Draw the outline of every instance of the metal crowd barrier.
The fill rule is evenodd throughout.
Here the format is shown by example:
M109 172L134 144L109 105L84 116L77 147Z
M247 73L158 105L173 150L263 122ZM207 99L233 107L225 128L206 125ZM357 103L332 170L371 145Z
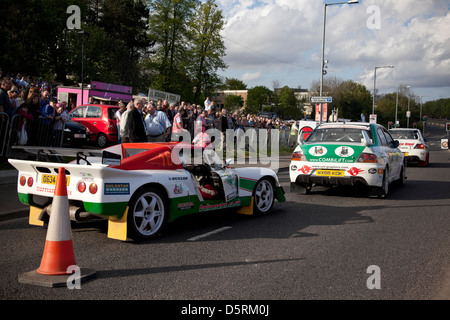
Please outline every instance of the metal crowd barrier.
M54 122L50 120L41 117L32 120L26 119L26 123L22 122L23 118L20 114L15 114L10 121L9 116L5 113L1 112L0 115L0 156L4 157L8 157L13 146L21 146L19 139L21 133L22 125L26 125L27 141L22 145L31 146L41 146L58 148L62 146L64 135L64 125L62 130L54 130Z

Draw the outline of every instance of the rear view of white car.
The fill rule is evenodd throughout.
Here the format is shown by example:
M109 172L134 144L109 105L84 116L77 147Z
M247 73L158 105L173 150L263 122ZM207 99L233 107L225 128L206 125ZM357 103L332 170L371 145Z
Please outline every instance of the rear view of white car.
M314 185L327 186L339 186L343 185L352 186L357 190L363 187L368 189L368 196L386 197L391 183L397 180L401 186L406 178L406 165L403 154L398 148L399 142L393 139L386 129L381 125L365 123L323 123L315 128L305 141L301 141L293 153L290 166L290 172L291 190L295 190L297 186L304 187L308 194Z
M427 166L429 163L430 152L427 144L419 129L415 128L398 128L394 129L390 129L389 132L394 139L399 141L399 148L404 155L407 162L414 162L423 167Z

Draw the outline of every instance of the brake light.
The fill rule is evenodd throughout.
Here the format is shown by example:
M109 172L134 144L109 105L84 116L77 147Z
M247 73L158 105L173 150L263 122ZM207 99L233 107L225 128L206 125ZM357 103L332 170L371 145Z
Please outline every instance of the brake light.
M293 152L291 159L293 161L307 161L307 160L302 151L295 151L297 152Z
M20 185L23 186L26 184L26 177L25 176L21 176L20 179Z
M82 181L80 181L77 186L78 191L81 193L85 192L86 188L86 184Z
M96 184L95 183L91 183L89 187L89 191L91 194L95 194L97 192L98 188Z
M378 161L378 159L376 155L371 153L362 153L358 158L356 162L369 163L377 163Z
M416 149L425 149L425 145L423 144L415 144L417 145L413 148Z

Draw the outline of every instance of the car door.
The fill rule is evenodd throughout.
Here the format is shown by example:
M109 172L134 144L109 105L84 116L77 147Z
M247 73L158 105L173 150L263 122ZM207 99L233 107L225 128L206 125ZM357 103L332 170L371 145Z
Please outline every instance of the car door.
M224 192L225 197L225 201L228 202L234 199L238 194L238 188L237 175L235 171L234 170L222 167L222 168L211 170L214 172L220 177L222 184Z
M389 161L390 171L390 180L394 179L399 176L401 168L401 163L402 159L401 152L398 148L398 146L392 137L386 129L382 127L379 127L379 135L384 135L385 146Z

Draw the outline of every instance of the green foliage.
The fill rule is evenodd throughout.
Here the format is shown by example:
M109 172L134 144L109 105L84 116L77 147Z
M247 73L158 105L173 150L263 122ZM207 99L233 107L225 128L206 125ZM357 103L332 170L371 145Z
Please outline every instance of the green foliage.
M256 86L248 91L246 111L246 113L257 114L260 110L261 112L263 104L267 104L271 102L270 101L272 95L272 91L266 87L264 86Z
M238 110L243 107L244 103L242 96L234 95L230 94L225 97L225 108L231 113Z

